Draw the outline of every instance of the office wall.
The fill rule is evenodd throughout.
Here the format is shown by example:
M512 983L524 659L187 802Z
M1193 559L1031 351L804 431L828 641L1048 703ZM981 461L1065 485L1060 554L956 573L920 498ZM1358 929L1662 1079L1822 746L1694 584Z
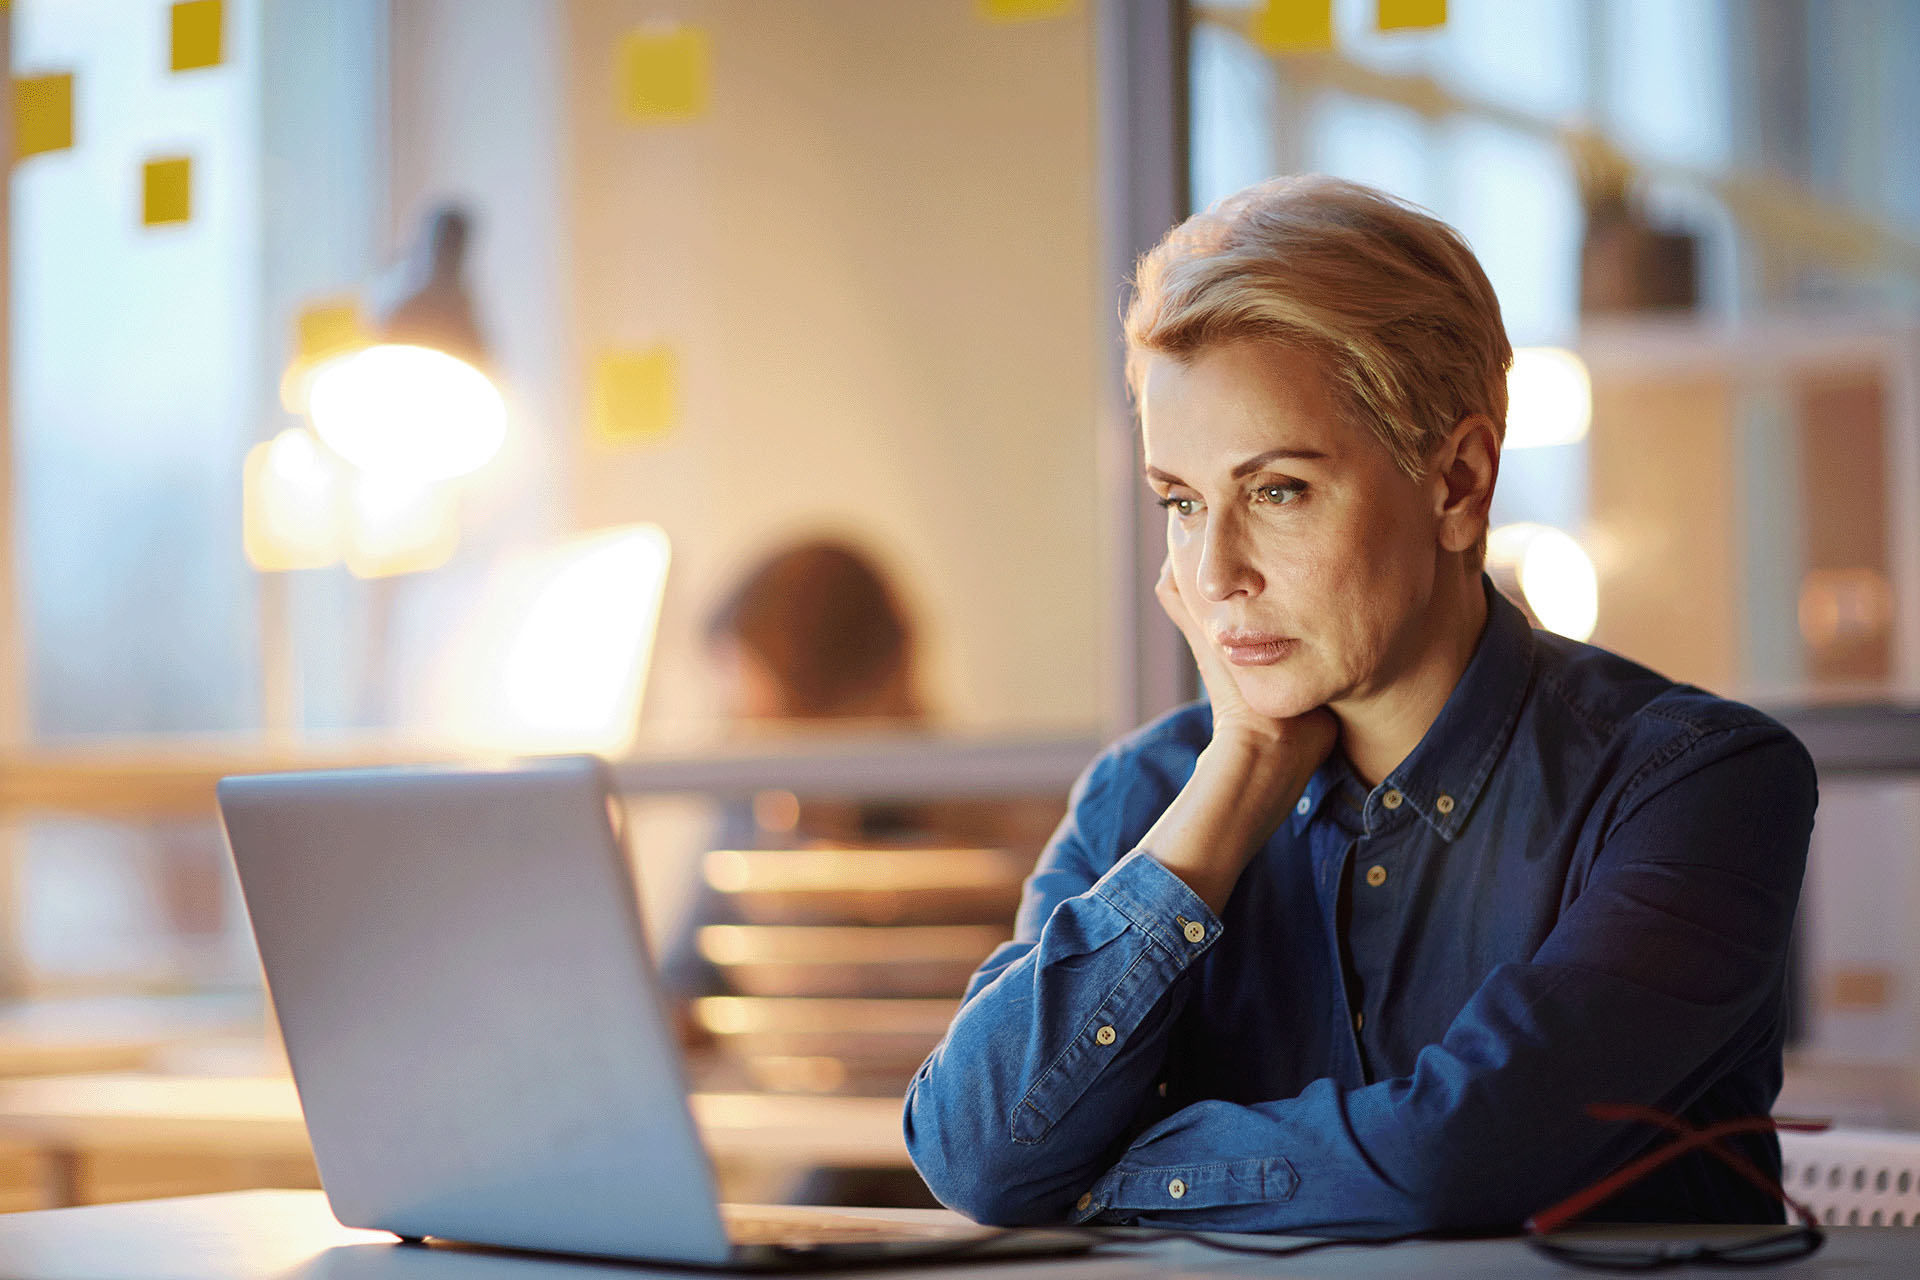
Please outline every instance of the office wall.
M573 429L572 518L583 528L644 518L667 527L676 555L646 714L654 722L697 722L714 704L697 636L703 617L739 572L781 537L825 526L872 539L903 579L925 627L930 699L946 721L965 726L1087 725L1098 720L1100 687L1094 455L1095 345L1102 332L1094 240L1092 34L1086 13L1019 25L982 22L971 0L811 0L803 4L581 0L566 7L567 172L575 348L583 387L599 352L669 343L679 355L684 411L677 429L659 442L608 449ZM710 33L713 79L708 113L686 124L632 126L618 112L615 48L623 33L643 23L696 22Z

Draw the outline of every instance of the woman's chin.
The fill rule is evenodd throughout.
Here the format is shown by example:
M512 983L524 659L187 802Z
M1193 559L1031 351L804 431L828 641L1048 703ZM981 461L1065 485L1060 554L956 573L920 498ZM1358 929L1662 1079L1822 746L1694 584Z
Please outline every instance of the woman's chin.
M1295 676L1268 675L1263 669L1249 672L1236 672L1236 679L1243 698L1254 713L1276 720L1292 719L1324 704L1325 697Z

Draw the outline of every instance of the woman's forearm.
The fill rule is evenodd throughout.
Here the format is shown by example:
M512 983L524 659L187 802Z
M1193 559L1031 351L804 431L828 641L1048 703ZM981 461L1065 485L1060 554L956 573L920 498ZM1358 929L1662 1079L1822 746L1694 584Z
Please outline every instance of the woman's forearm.
M1287 744L1256 744L1216 737L1201 753L1193 775L1140 843L1151 856L1187 884L1217 917L1254 852L1266 841L1302 793L1325 752L1311 755L1287 749Z
M1182 977L1219 936L1220 926L1203 901L1154 859L1135 851L1086 891L1057 903L1036 942L1008 943L977 976L958 1017L908 1089L904 1119L907 1144L917 1167L941 1201L982 1221L1012 1224L1062 1220L1158 1102L1170 1029L1187 996Z
M909 1086L904 1117L907 1142L916 1165L941 1201L981 1220L1005 1223L1056 1221L1067 1215L1159 1103L1170 1031L1191 986L1182 980L1222 933L1218 915L1246 864L1297 798L1330 742L1330 728L1303 720L1280 723L1270 741L1221 734L1202 751L1193 773L1142 839L1110 868L1072 833L1052 844L1027 888L1045 915L1023 909L1023 937L999 950L974 978L952 1027Z

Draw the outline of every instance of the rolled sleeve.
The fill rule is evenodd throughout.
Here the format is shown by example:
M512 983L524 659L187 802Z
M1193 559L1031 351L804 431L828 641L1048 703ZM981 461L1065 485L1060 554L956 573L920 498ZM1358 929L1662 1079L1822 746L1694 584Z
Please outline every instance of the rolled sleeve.
M1139 1127L1142 1110L1158 1105L1169 1030L1184 1000L1184 978L1221 936L1221 923L1183 881L1137 847L1099 871L1104 790L1113 784L1108 763L1097 763L1077 787L1068 817L1030 877L1014 940L1002 945L975 975L952 1026L909 1085L903 1119L908 1148L924 1179L945 1204L986 1222L1060 1221Z
M1033 1030L1043 1041L1062 1031L1066 1032L1056 1054L1043 1049L1034 1059L1047 1063L1013 1111L1009 1133L1015 1143L1031 1144L1043 1141L1100 1076L1120 1058L1141 1059L1136 1039L1171 986L1219 937L1220 924L1200 898L1142 849L1128 854L1077 903L1063 903L1055 914L1110 911L1120 925L1112 941L1079 965L1044 975L1046 991L1029 1006L1040 1010L1041 1025ZM1044 933L1037 963L1044 966L1047 949ZM990 1027L990 1035L1020 1030L1016 1027Z
M1222 926L1206 904L1185 882L1141 848L1128 853L1089 891L1124 916L1182 968L1205 951L1219 935Z

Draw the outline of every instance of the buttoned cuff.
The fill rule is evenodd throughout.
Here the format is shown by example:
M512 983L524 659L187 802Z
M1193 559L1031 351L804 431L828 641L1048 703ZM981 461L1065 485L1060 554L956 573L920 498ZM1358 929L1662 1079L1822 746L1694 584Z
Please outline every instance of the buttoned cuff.
M1076 901L1064 902L1057 911L1070 913L1065 922L1057 915L1047 928L1064 927L1071 938L1077 925L1096 925L1091 935L1108 943L1127 937L1128 945L1100 947L1101 963L1084 963L1059 973L1045 1018L1051 1038L1037 1057L1045 1064L1012 1111L1012 1141L1027 1144L1042 1142L1117 1056L1133 1052L1134 1034L1179 977L1197 961L1221 934L1221 925L1202 900L1175 875L1139 849L1128 854ZM1077 921L1075 908L1087 909L1091 915Z
M1071 1221L1079 1224L1099 1218L1125 1223L1141 1216L1239 1205L1283 1202L1293 1197L1300 1180L1290 1161L1277 1157L1133 1169L1116 1167L1101 1177L1075 1205Z
M1203 954L1223 930L1220 922L1203 901L1185 882L1140 847L1121 858L1089 891L1124 916L1166 954L1184 962Z

